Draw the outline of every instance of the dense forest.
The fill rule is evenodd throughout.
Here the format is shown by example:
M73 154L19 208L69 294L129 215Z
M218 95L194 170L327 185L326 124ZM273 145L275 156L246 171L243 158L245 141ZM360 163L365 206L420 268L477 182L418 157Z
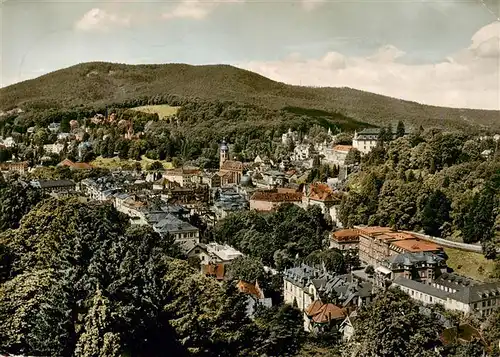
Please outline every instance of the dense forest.
M401 356L481 357L486 350L493 356L498 350L487 350L500 336L500 313L493 314L482 324L470 317L467 321L481 332L483 340L469 343L451 342L444 345L440 336L445 328L443 318L454 324L464 321L457 315L443 311L438 306L425 310L403 293L391 290L380 293L372 304L361 307L354 323L355 331L352 343L343 343L335 331L304 335L302 314L293 307L279 303L280 293L276 295L277 304L271 308L259 308L252 320L246 313L246 296L237 291L235 281L220 283L202 275L184 260L172 239L161 237L149 227L130 226L125 217L108 204L84 203L74 198L61 199L36 197L31 188L22 188L15 182L3 182L1 192L2 206L18 204L8 199L17 190L24 198L16 208L28 213L15 224L1 227L0 240L0 351L18 354L49 356L93 356L109 357L170 355L192 357L216 356L289 357ZM243 228L250 240L269 229L276 235L281 229L295 229L291 237L282 236L268 243L268 250L279 251L279 244L286 248L284 254L294 254L314 260L331 262L329 269L342 271L345 267L340 254L326 255L321 251L324 229L327 225L315 210L307 211L288 205L274 216L254 217L260 228L253 227ZM282 278L270 279L264 271L262 261L268 257L262 250L253 250L248 246L250 256L238 259L230 270L235 279L260 280L268 291L277 290L282 284ZM9 209L4 215L19 220L16 209ZM292 226L291 219L280 223L286 213L298 221ZM217 234L230 233L227 226L219 229ZM241 216L239 226L244 225L250 217ZM313 222L318 228L317 232L307 231ZM233 242L242 246L249 242Z
M248 71L225 65L194 66L181 64L145 65L130 65L99 62L92 62L77 65L50 73L35 79L26 81L0 89L0 109L7 110L19 107L26 111L51 109L98 108L107 105L122 105L127 106L142 105L145 99L158 104L169 104L173 105L200 100L210 102L219 101L223 102L230 101L246 105L253 105L274 110L281 110L285 108L296 108L300 111L319 110L378 126L402 120L416 127L421 125L464 129L476 131L480 129L500 129L497 111L443 108L423 105L347 88L310 88L282 84ZM172 102L173 97L177 98L177 104Z
M444 132L431 130L426 132L417 132L412 135L389 142L382 142L369 154L362 158L360 170L349 178L345 188L348 193L344 198L340 207L340 219L345 226L360 224L390 226L400 229L423 231L430 235L468 243L482 242L486 257L495 258L495 245L500 244L500 157L498 153L497 143L490 139L481 140L460 132Z

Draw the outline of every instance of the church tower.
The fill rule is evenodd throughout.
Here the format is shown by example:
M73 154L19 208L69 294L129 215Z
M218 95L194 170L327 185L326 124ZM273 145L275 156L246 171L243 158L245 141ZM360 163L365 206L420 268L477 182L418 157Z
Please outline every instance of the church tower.
M228 154L229 150L227 144L225 140L223 140L220 147L220 168L222 168L223 164L228 158Z

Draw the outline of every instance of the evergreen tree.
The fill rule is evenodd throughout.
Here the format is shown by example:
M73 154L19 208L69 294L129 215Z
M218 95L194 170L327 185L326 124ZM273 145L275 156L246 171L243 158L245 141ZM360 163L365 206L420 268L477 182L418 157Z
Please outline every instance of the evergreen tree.
M401 121L399 121L397 125L396 133L396 137L399 138L404 136L405 134L405 126L403 122Z
M451 209L451 204L449 200L443 192L439 190L435 190L429 197L421 213L421 221L422 227L425 233L431 236L441 237L441 228L446 221L447 223L450 219L449 213Z

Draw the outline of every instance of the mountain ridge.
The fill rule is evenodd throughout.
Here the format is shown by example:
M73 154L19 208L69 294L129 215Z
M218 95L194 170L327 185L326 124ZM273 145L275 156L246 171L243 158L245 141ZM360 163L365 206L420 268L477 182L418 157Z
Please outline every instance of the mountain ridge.
M6 110L18 107L43 105L47 107L68 108L86 105L107 104L114 104L138 97L170 94L185 98L207 101L232 101L266 107L272 109L280 109L290 106L308 109L318 109L345 115L354 119L375 125L386 125L390 122L401 120L414 126L437 127L452 129L468 129L476 131L480 129L500 131L500 111L476 109L464 109L431 106L346 87L307 87L287 84L275 81L256 73L229 65L192 65L180 63L131 65L105 62L86 62L48 73L39 77L14 84L0 89L0 110Z

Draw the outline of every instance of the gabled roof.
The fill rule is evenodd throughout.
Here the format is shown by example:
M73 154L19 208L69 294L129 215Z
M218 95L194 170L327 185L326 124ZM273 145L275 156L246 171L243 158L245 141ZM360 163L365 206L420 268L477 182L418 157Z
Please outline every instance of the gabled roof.
M243 171L243 163L239 161L227 160L222 164L221 170L236 171Z
M212 276L216 277L217 280L223 280L225 275L225 265L223 264L205 264L207 265L202 265L202 273L207 276Z
M258 283L253 284L240 280L239 280L237 284L237 287L240 292L251 295L258 299L264 299L264 295L263 292L258 285Z
M319 300L315 300L308 307L305 312L308 317L315 323L327 323L333 320L339 320L343 319L348 315L346 310L331 303L324 304Z
M267 191L257 191L252 195L250 199L256 201L280 202L295 202L302 201L302 193L298 192L280 192L272 190Z

